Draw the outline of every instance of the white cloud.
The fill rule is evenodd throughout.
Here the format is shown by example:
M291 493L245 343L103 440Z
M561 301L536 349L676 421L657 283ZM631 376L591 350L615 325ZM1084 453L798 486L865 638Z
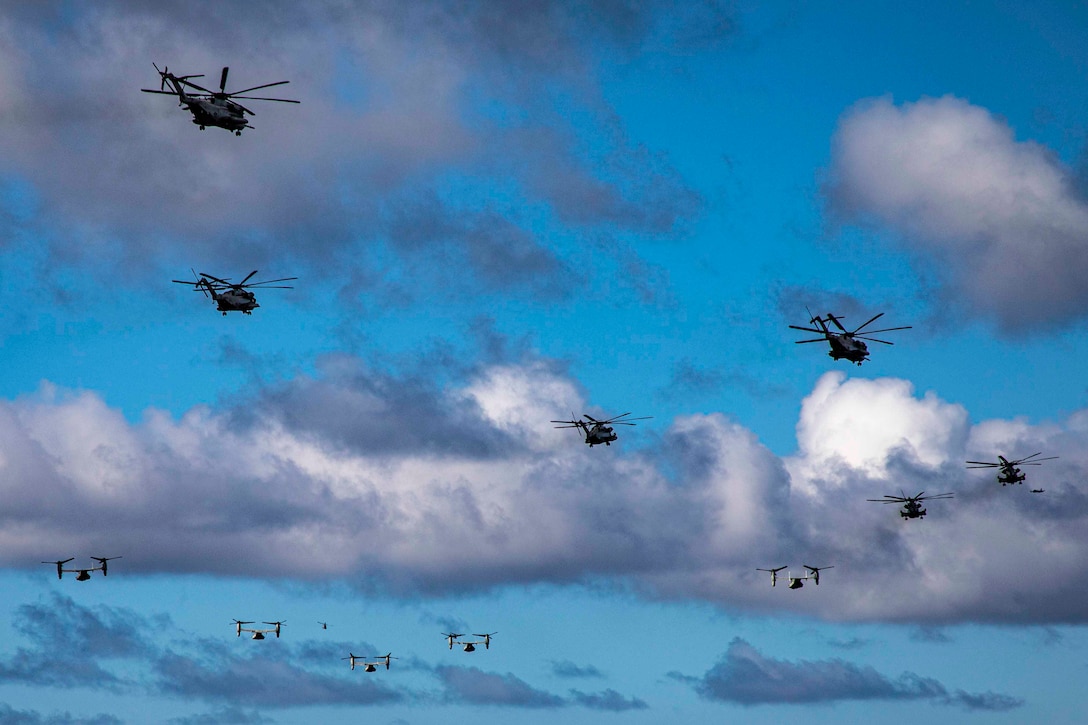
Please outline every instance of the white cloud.
M904 238L904 243L937 266L949 302L964 305L975 314L996 320L1004 330L1022 332L1038 325L1058 325L1084 316L1088 292L1082 281L1088 273L1088 203L1076 190L1072 175L1047 148L1031 141L1017 141L1010 126L986 110L958 98L947 96L897 106L888 98L863 101L843 117L834 140L829 193L832 206L847 219L874 222L891 227Z
M178 419L151 410L134 425L93 395L52 390L0 404L0 486L10 504L0 515L3 560L9 567L72 555L124 555L125 575L164 571L307 578L376 579L402 592L476 590L492 586L602 579L630 581L649 596L704 600L740 610L803 612L835 620L1083 622L1088 582L1088 496L1080 488L1087 472L1085 411L1059 423L985 421L971 428L963 408L895 379L850 380L833 373L821 379L803 405L797 455L779 460L749 431L720 414L681 417L638 453L625 438L612 447L589 449L575 437L533 441L554 392L576 392L578 384L541 362L495 365L444 391L390 379L344 360L323 378L286 381L229 411L197 408ZM1001 489L989 472L967 471L962 460L1005 450L1061 456L1029 471L1031 485ZM956 499L929 503L925 520L902 520L894 507L865 502L901 490L955 493ZM757 566L835 566L799 592L769 585Z

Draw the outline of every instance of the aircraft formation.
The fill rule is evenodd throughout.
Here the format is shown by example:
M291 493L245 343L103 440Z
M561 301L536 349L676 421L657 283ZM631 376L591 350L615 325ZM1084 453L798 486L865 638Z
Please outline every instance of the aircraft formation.
M239 136L243 130L253 128L247 117L256 115L239 101L266 101L299 104L297 100L246 95L258 90L288 84L284 81L268 83L230 92L225 91L230 68L223 66L217 92L193 82L204 75L177 75L153 64L160 78L160 89L140 89L147 93L175 96L179 106L191 114L191 121L203 131L208 127L222 128ZM817 337L794 341L798 344L825 343L829 346L828 356L835 361L846 360L860 366L871 357L867 342L890 346L895 343L874 336L891 332L912 329L908 326L867 329L885 314L879 313L850 330L844 323L845 317L828 312L822 316L809 314L808 326L789 325L790 329L811 333ZM283 283L298 280L293 276L251 282L258 273L255 269L236 283L229 278L191 270L193 278L170 280L202 293L225 317L230 311L250 315L258 306L255 290L294 288ZM590 449L601 444L608 446L619 439L615 427L637 425L636 421L650 420L652 416L631 417L631 412L599 418L584 413L580 418L572 412L570 419L549 421L557 428L577 429ZM1025 483L1026 475L1019 466L1036 466L1057 456L1038 458L1042 451L1017 459L1009 459L999 454L996 462L966 461L968 469L998 468L997 480L1002 486ZM922 502L953 499L953 493L907 495L902 490L900 495L886 495L866 501L895 505L902 520L924 519L928 512ZM802 564L802 574L794 575L787 565L755 570L769 573L772 587L782 578L789 590L802 589L807 582L819 587L822 572L836 568L832 565L814 566ZM89 557L98 564L86 567L65 568L74 558L42 562L56 567L58 579L65 573L76 574L75 581L89 581L93 572L108 573L108 562L122 557ZM467 635L463 633L443 632L449 651L457 644L465 654L475 652L479 646L488 651L496 632ZM249 627L257 621L232 619L238 637L247 632L251 640L266 640L268 634L280 638L286 621L261 621L267 627ZM369 673L391 668L393 654L362 656L350 652L342 660L347 661L352 672L358 667ZM318 621L322 630L328 630L328 623ZM1044 493L1043 489L1029 489L1034 494Z

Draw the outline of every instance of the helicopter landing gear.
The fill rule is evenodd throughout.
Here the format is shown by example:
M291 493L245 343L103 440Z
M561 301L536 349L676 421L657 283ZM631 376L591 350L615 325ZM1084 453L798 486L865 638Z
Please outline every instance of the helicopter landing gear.
M223 311L222 314L223 316L227 316L227 312L225 311Z
M199 128L202 131L206 130L204 125L200 125Z
M240 130L236 130L235 133L236 136L240 136Z

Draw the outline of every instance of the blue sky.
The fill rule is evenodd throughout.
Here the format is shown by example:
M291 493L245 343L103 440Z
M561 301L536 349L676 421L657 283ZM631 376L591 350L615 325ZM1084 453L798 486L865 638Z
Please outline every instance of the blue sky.
M1086 531L1088 216L1085 108L1088 11L1074 4L758 3L267 3L0 4L0 493L0 632L0 722L303 722L353 716L420 725L471 716L517 723L741 719L751 722L1079 721L1088 558ZM168 98L138 92L156 84L152 63L212 78L227 64L232 88L280 80L297 105L263 103L243 135L196 128ZM795 345L808 308L859 323L880 311L899 331L861 367L830 359L820 345ZM253 316L220 316L206 299L169 282L194 269L232 278L299 276L295 289L263 291ZM627 412L650 417L611 446L589 449L550 419ZM1013 491L962 461L1037 452L1056 456ZM864 501L902 490L956 493L916 522ZM116 555L108 579L58 581L40 560ZM756 567L834 565L816 586L771 588ZM282 638L258 642L234 636L231 619L287 620ZM440 634L498 631L490 651L450 652ZM400 657L378 674L347 669L347 653Z

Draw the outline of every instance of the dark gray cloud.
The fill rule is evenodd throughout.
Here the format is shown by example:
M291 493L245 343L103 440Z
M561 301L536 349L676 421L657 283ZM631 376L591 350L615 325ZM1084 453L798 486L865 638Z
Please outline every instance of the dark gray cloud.
M87 717L74 716L68 712L59 713L43 714L37 711L16 709L5 703L0 703L0 721L8 725L119 725L124 721L109 715L103 714Z
M992 693L972 694L959 691L950 694L946 687L936 680L907 672L893 679L868 666L861 666L839 659L793 662L766 657L741 638L734 638L722 659L701 678L697 678L693 684L699 694L708 699L750 706L766 704L805 704L857 700L925 700L961 706L973 710L1009 710L1023 705L1022 699Z
M842 220L889 229L925 271L938 281L942 305L995 322L1004 333L1017 335L1063 326L1084 318L1088 294L1082 281L1088 272L1088 200L1077 187L1073 171L1062 164L1050 150L1036 143L1017 141L1008 123L958 97L949 96L896 105L888 98L864 100L843 116L834 141L829 183L825 189L829 206Z
M151 646L144 635L150 622L131 611L104 606L92 610L54 593L45 604L23 604L15 611L14 628L30 641L30 647L18 647L10 657L0 662L0 681L30 683L60 687L93 687L110 691L124 691L134 686L132 681L111 671L109 660L144 660Z
M556 231L581 237L605 226L652 237L672 234L700 210L701 201L663 155L630 138L599 92L596 69L603 59L638 55L654 42L671 49L704 48L731 35L731 10L722 4L595 2L441 2L419 7L378 0L363 3L209 2L122 3L73 7L59 1L41 3L34 13L7 8L0 20L3 99L0 103L2 173L28 181L40 213L8 222L28 230L59 265L79 263L84 274L106 274L120 266L136 281L160 265L297 266L312 279L377 282L372 294L396 302L422 288L452 296L482 290L554 300L569 295L579 281L567 254L549 241ZM299 105L257 103L254 129L237 138L216 128L201 133L169 97L138 93L141 87L158 87L152 60L177 72L204 72L210 84L221 66L231 66L231 88L289 78L291 85L273 89L303 102ZM405 278L386 279L390 259ZM571 103L580 111L577 125L570 116Z
M434 670L445 688L445 698L449 702L479 705L506 706L528 708L555 708L565 706L566 702L561 697L532 687L519 678L510 673L504 675L485 672L475 667L447 666L439 666Z
M640 698L634 697L628 698L611 689L607 689L603 691L594 693L585 693L578 690L572 689L570 695L573 703L587 708L611 712L622 712L632 710L644 710L649 708L648 704Z
M167 721L170 725L218 725L222 723L231 723L235 725L263 725L276 722L274 719L266 717L258 712L235 707L226 706L203 713L187 716L172 718Z
M581 666L569 660L564 660L560 661L551 661L551 667L552 673L558 677L571 678L603 678L604 674L596 667L592 665Z
M379 705L401 701L405 697L402 693L374 680L348 679L340 674L333 676L318 674L283 658L271 657L266 650L244 656L222 652L192 656L168 651L154 663L154 673L159 691L171 695L211 702L223 702L238 706L279 708L319 704Z

